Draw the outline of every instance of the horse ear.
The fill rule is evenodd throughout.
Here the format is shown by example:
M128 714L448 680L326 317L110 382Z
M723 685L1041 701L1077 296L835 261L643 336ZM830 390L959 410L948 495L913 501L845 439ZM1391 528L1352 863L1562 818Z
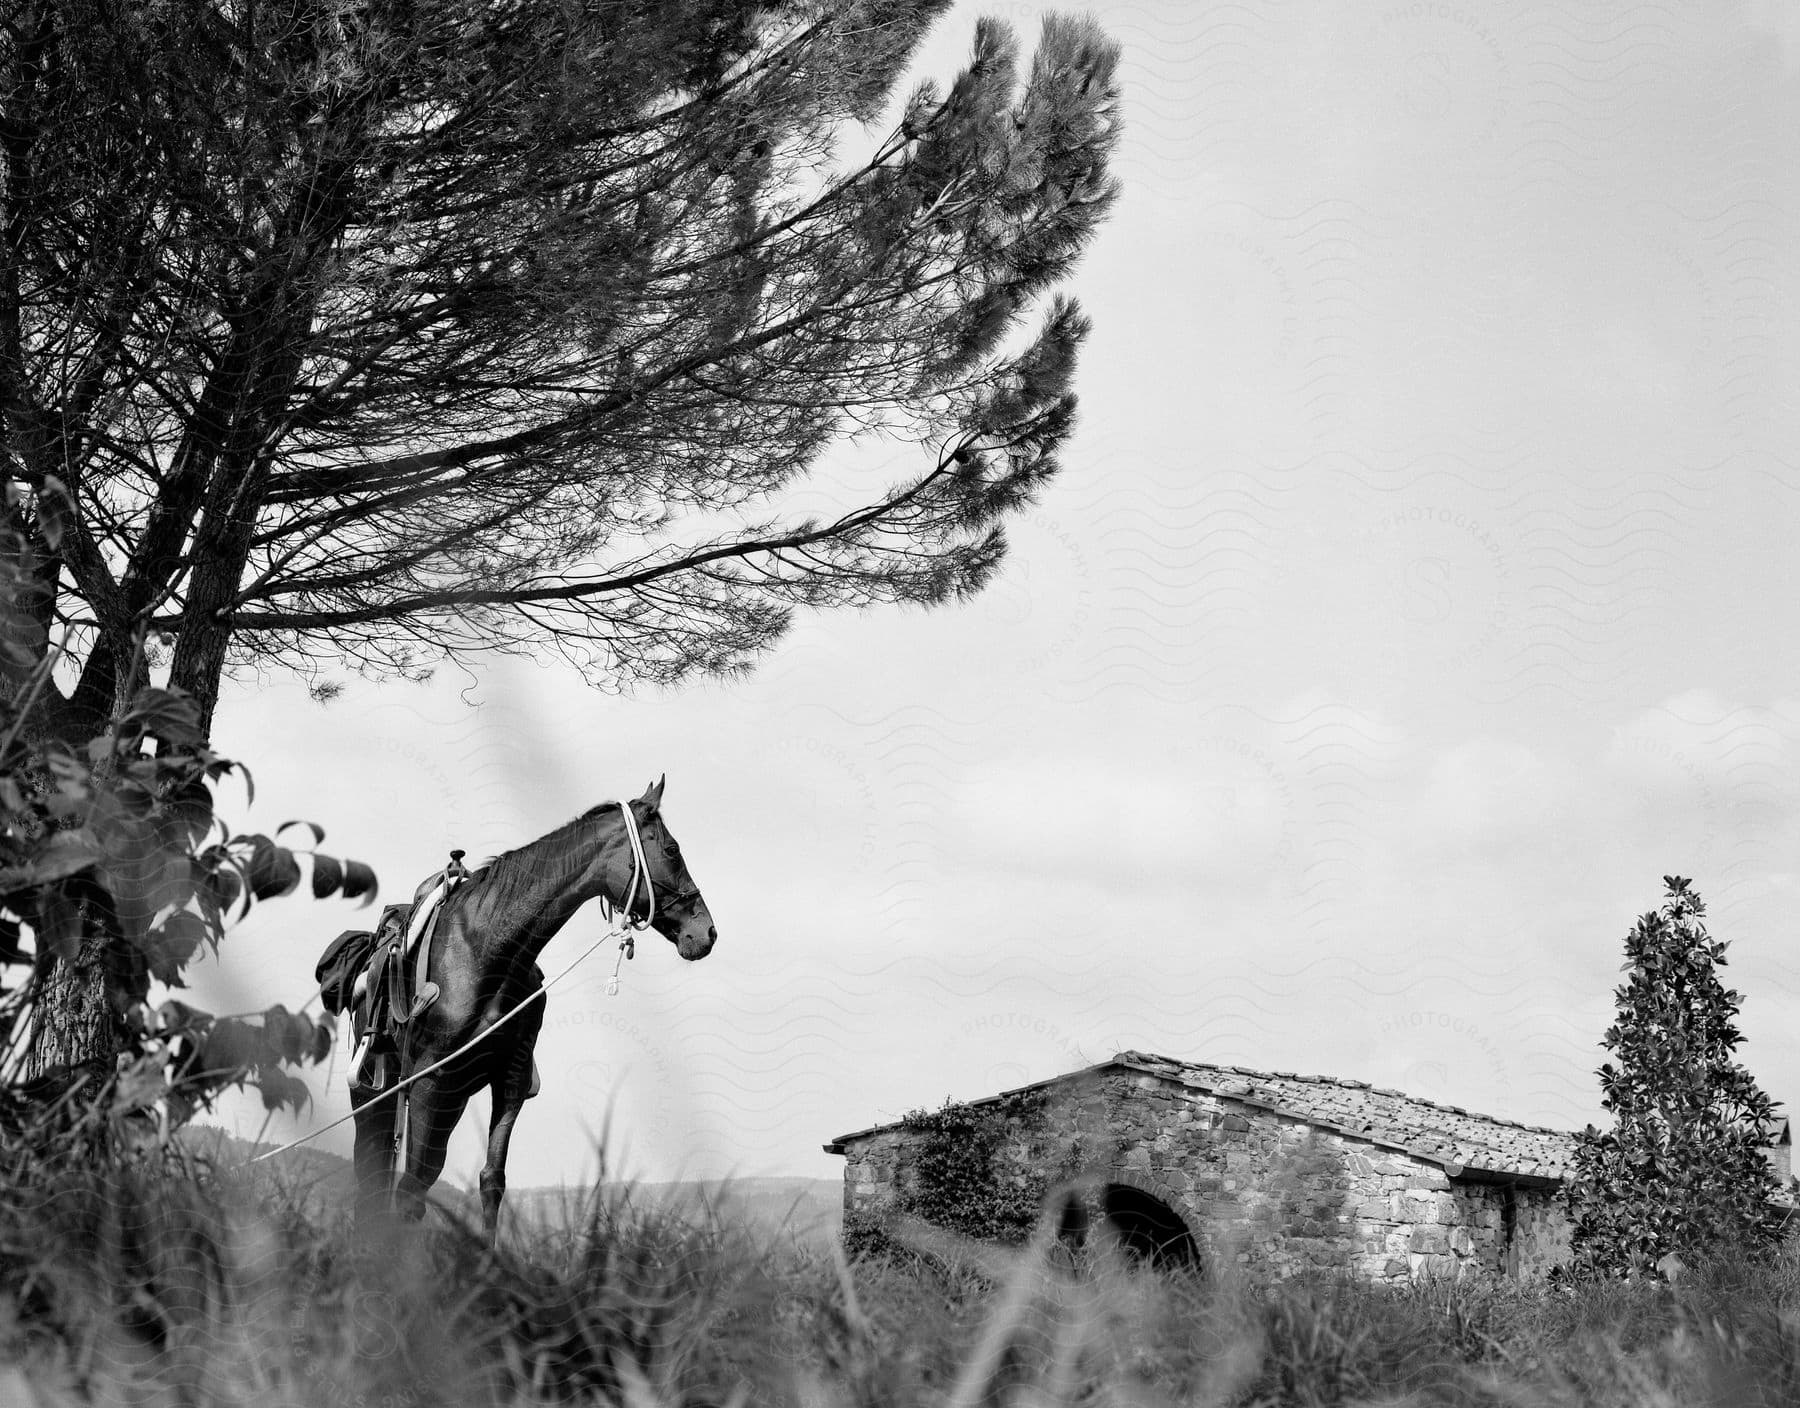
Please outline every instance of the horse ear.
M666 781L666 773L658 781L646 789L643 799L652 808L660 806Z

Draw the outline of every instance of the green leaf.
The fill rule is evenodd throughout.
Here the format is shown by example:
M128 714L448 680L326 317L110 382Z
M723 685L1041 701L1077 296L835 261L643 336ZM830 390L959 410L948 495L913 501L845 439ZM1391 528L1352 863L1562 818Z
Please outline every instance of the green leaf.
M335 858L315 852L312 856L312 893L314 898L321 899L331 896L342 887L344 872L343 867Z
M304 1017L289 1013L284 1006L276 1005L265 1012L263 1020L269 1046L288 1064L299 1064L304 1058L312 1041L312 1024Z
M311 1103L311 1094L304 1082L288 1075L277 1067L269 1066L258 1070L255 1082L266 1110L273 1111L285 1106L299 1112Z
M377 875L368 865L352 860L345 860L343 864L343 876L340 889L344 899L363 898L365 906L374 900L378 887Z
M191 863L190 874L202 903L212 913L222 918L243 895L243 883L235 862L221 846L210 847Z
M238 840L248 840L252 851L245 867L246 879L251 893L256 899L265 900L288 894L298 887L301 877L300 867L291 852L260 834Z
M202 779L194 778L181 785L163 799L162 806L172 823L182 828L189 846L197 845L212 832L215 821L214 804L211 792Z
M0 891L10 892L19 888L46 885L90 869L103 857L93 836L84 829L59 831L51 834L33 853L25 864L0 871Z
M151 687L140 691L120 725L121 732L157 738L174 750L197 747L204 742L198 707L191 697L175 691Z
M146 936L141 945L153 977L168 985L180 985L183 970L211 935L206 924L199 916L188 910L176 910L158 922Z
M280 824L275 834L278 840L284 832L290 828L302 828L308 831L312 837L312 845L315 847L323 841L325 834L323 828L312 822L303 820L291 820Z
M241 1079L250 1069L266 1059L269 1053L262 1033L238 1018L216 1020L206 1035L203 1050L202 1064L211 1079L221 1084Z
M177 1034L187 1032L203 1032L212 1019L206 1014L177 999L168 999L157 1009L160 1026L166 1034Z

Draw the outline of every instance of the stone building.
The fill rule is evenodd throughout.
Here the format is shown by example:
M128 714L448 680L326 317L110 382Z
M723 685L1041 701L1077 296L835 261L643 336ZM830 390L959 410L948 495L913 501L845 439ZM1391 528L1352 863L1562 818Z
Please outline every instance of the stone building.
M1089 1203L1131 1247L1173 1261L1235 1262L1251 1274L1281 1276L1309 1270L1343 1270L1385 1282L1480 1272L1538 1278L1568 1254L1568 1225L1555 1200L1574 1141L1570 1133L1496 1119L1355 1081L1186 1062L1127 1051L1104 1063L1023 1088L1043 1092L1042 1120L1010 1132L1001 1177L1020 1177L1027 1168L1072 1172L1090 1188ZM824 1147L845 1157L845 1214L880 1214L909 1180L909 1131L898 1122L842 1135Z

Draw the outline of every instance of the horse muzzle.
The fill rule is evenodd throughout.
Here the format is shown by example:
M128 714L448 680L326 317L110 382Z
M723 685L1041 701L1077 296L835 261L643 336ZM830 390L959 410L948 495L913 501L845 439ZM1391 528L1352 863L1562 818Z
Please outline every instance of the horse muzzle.
M716 927L709 922L685 926L676 938L676 949L681 958L688 961L695 961L707 957L716 941Z

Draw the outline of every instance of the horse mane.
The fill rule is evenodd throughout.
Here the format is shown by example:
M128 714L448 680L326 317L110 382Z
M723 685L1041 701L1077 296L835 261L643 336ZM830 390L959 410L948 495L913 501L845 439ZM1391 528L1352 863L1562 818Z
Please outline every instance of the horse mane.
M585 855L579 844L585 836L587 825L607 809L619 805L611 801L600 803L548 833L496 857L471 873L470 885L478 883L498 913L504 913L550 870L555 870Z

